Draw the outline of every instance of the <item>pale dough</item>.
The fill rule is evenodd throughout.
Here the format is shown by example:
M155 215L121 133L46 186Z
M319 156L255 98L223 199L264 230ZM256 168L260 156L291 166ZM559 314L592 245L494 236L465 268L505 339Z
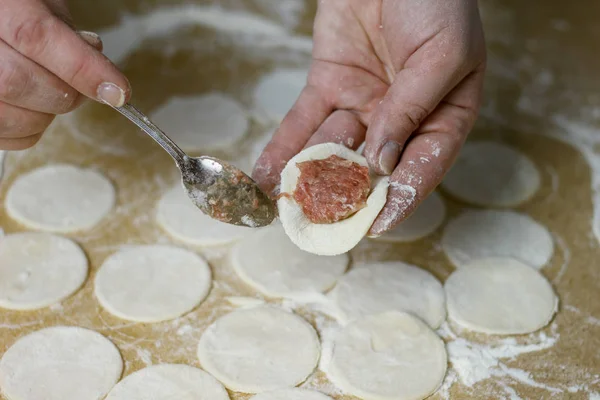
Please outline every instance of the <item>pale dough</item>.
M317 365L320 355L320 345L318 337L312 326L298 316L273 307L258 307L254 308L237 310L220 318L207 329L202 336L198 348L198 357L203 368L231 390L246 393L256 393L296 386L305 380L313 371Z
M344 274L349 263L349 256L345 254L329 257L315 255L302 250L292 243L280 225L274 225L267 228L259 230L237 243L232 252L232 263L237 274L247 283L265 295L272 297L304 298L314 294L325 292L332 287L340 276Z
M0 362L0 387L8 399L17 400L95 400L102 399L118 381L122 375L123 365L121 355L113 343L100 334L90 330L74 327L52 327L35 332L20 339L7 350Z
M524 334L533 332L547 325L557 310L558 300L550 284L539 272L516 260L508 258L489 258L476 260L456 271L445 282L449 318L461 326L470 330L491 334Z
M432 192L419 206L415 212L407 219L401 223L394 229L375 239L375 240L387 242L410 242L418 240L431 234L437 230L442 224L446 215L446 207L442 198L437 192Z
M211 286L211 271L207 263L195 253L175 247L162 245L147 245L126 248L110 256L102 265L95 279L95 293L100 303L108 312L122 319L141 322L158 322L176 318L190 311L203 301L208 294Z
M163 195L159 202L157 207L156 218L158 224L170 235L176 239L192 245L207 246L224 245L240 239L251 231L251 229L221 222L211 218L202 212L190 199L181 184L177 184Z
M367 316L344 327L334 338L332 358L326 368L328 376L333 383L347 393L365 400L418 400L426 398L440 386L445 376L447 365L447 356L444 343L424 322L409 314L396 311L390 311L385 313Z
M212 92L201 96L179 97L171 98L157 110L152 115L153 122L167 133L174 142L185 151L192 152L202 152L227 149L245 136L249 127L248 115L242 106L234 99L229 96L219 92Z
M83 285L88 273L88 262L86 256L79 246L68 239L45 233L18 233L5 236L0 241L0 307L16 310L32 310L49 306L59 302L72 294Z
M105 400L230 400L227 392L217 380L202 370L190 366L179 364L163 364L145 368L128 376L114 387Z
M262 393L254 396L249 400L332 400L332 398L321 393L313 390L304 389L296 388L292 388L288 389L284 389L268 392Z
M535 165L528 157L508 146L492 142L468 142L463 147L456 161L442 183L442 187L450 194L462 200L476 205L508 207L518 205L530 199L540 187L541 180L540 175Z
M6 209L9 216L27 227L40 230L59 233L69 233L91 229L107 216L115 204L115 189L108 179L96 171L89 169L84 169L69 165L56 164L42 167L19 177L10 188L6 197Z
M348 218L331 224L314 224L305 215L301 207L296 203L294 199L283 196L278 200L278 206L280 218L286 233L295 244L303 250L320 255L336 255L348 252L358 244L365 236L386 202L389 183L389 178L374 178L372 183L373 189L367 200L367 206ZM304 150L291 159L281 173L281 193L287 193L292 194L295 190L300 173L296 164L303 161L325 159L332 155L353 161L363 166L368 166L366 159L360 155L342 145L331 143L326 143L313 146Z
M272 118L279 121L282 120L295 103L307 82L308 71L303 69L283 69L277 69L266 75L259 81L255 89L254 94L255 102L261 111L265 112Z
M548 230L542 225L526 215L510 211L478 210L469 210L449 222L444 231L442 241L443 250L454 265L460 267L476 259L491 257L508 257L517 259L535 268L540 268L547 264L551 258L554 250L554 246L552 237Z

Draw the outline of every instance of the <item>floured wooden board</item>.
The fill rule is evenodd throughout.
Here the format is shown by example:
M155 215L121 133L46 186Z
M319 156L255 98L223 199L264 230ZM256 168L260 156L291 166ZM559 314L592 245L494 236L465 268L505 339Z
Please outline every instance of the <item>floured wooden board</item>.
M570 82L583 82L600 68L593 60L580 71L571 70L545 36L561 44L578 43L583 31L574 29L599 13L561 10L558 0L548 3L557 16L553 26L546 27L547 18L514 1L494 1L482 4L491 50L486 106L472 138L486 138L509 144L530 157L541 172L542 186L531 201L517 208L546 226L554 236L556 247L551 263L540 271L551 281L561 300L560 310L553 322L540 332L530 335L503 338L452 332L456 328L445 325L438 331L447 343L450 365L447 378L434 399L546 398L597 399L600 392L600 270L597 266L600 250L592 228L595 196L590 183L600 172L591 168L580 153L566 143L537 134L550 134L580 145L585 128L600 136L593 116L572 113L577 101L583 111L597 106L600 101L587 95L600 90L597 80L579 88L562 115L559 103L552 103L552 92L563 93L542 71ZM175 243L154 222L155 205L162 194L177 180L177 171L172 161L158 146L109 108L89 103L74 114L60 118L35 149L8 154L0 189L0 199L3 203L7 190L18 175L48 163L61 162L99 169L117 186L118 206L95 230L70 236L84 248L91 263L91 273L84 287L60 305L28 313L0 310L0 354L23 335L49 326L66 325L90 328L107 336L119 347L125 361L125 374L159 363L185 363L197 367L196 348L203 330L217 318L235 308L225 299L230 296L260 296L236 276L228 259L229 247L195 250L209 260L215 278L209 298L191 313L173 321L154 324L131 323L117 319L101 309L92 292L93 279L101 263L116 250L134 244ZM190 6L199 23L189 23L178 29L176 5L169 1L98 1L72 0L75 16L86 29L105 30L119 23L118 15L126 10L135 14L148 12L161 2L174 12L153 31L159 35L131 44L118 58L134 89L134 103L150 113L170 96L202 93L211 90L222 90L252 110L252 90L258 78L276 66L305 68L308 64L307 39L300 35L307 32L315 5L292 0L275 2L255 1L227 2L244 16L261 15L280 25L288 37L271 30L272 40L231 32L222 18L206 18L207 5ZM354 262L369 260L399 260L426 268L442 281L454 270L440 249L441 230L415 243L391 244L364 240L351 254ZM247 137L231 153L212 154L241 161L253 151L253 142L272 127L258 114ZM331 334L331 321L317 311L302 306L299 312L317 327L323 339ZM304 384L340 399L350 400L317 372ZM2 206L0 213L0 226L7 234L26 230L10 219ZM469 207L444 195L450 219ZM521 6L530 26L541 27L533 33L517 24ZM599 157L591 146L585 155L590 162ZM600 33L596 31L595 38L582 42L591 50ZM233 400L249 399L248 395L230 393ZM295 308L295 304L285 301L283 306Z

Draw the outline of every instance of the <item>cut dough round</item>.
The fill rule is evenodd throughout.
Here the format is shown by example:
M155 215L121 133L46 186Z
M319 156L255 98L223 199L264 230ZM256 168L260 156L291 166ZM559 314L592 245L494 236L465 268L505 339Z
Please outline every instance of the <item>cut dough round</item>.
M251 231L249 228L234 225L221 222L211 218L206 215L193 204L182 186L178 184L163 195L158 204L156 216L157 223L170 235L176 239L191 245L208 246L224 245L240 239Z
M121 355L112 342L96 332L76 327L52 327L35 332L20 339L8 349L0 362L0 388L8 398L17 400L95 400L103 398L117 382L121 376L123 367Z
M476 259L491 257L507 257L516 259L538 269L548 263L552 256L554 249L552 236L545 227L526 215L510 211L478 210L472 210L464 213L450 222L444 231L442 241L443 250L454 265L460 267Z
M115 203L115 190L113 186L104 176L97 172L89 169L83 169L68 165L57 164L43 167L28 173L18 178L9 190L6 199L6 209L9 215L18 222L32 229L61 233L68 233L90 229L97 225L111 210Z
M0 307L16 310L32 310L49 306L59 302L72 294L83 285L88 273L88 262L84 253L78 245L68 239L44 233L19 233L8 235L0 240Z
M408 312L418 317L427 323L432 329L437 329L444 321L446 316L445 297L442 285L433 275L421 268L400 262L385 262L368 264L352 270L341 279L331 293L331 297L339 310L345 322L392 310Z
M203 368L231 390L246 393L256 393L295 386L304 381L314 370L320 357L320 346L318 337L311 325L296 315L271 307L259 307L255 308L238 310L220 318L207 329L202 336L198 348L198 356Z
M440 227L444 220L446 215L446 208L442 197L436 192L432 192L421 204L413 214L394 229L375 239L375 240L387 242L412 242L423 238L434 232Z
M328 376L334 384L349 394L368 400L418 400L426 398L440 386L445 376L447 365L447 355L443 341L423 322L409 314L395 311L369 316L351 323L335 336L332 357L327 369Z
M373 178L373 189L367 200L367 206L348 218L331 224L314 224L305 215L302 209L292 197L281 196L278 201L279 215L286 233L295 244L303 250L320 255L336 255L345 253L355 247L365 236L386 202L389 183L389 178ZM304 161L325 159L332 155L336 155L364 166L368 166L366 159L355 152L341 145L332 143L326 143L309 147L298 154L289 161L281 174L281 193L287 193L291 195L295 190L300 173L296 164Z
M277 69L262 78L258 83L255 89L254 94L255 101L262 111L266 112L271 117L277 120L282 120L295 103L307 82L308 71L303 69Z
M508 207L518 205L530 199L540 187L541 180L540 175L535 165L528 157L508 146L492 142L468 142L464 146L452 168L447 175L442 183L442 187L449 193L458 198L467 202L478 205Z
M349 256L345 254L329 257L315 255L302 250L292 243L280 225L270 227L259 230L236 245L232 254L232 263L237 274L247 283L267 296L276 297L304 298L327 291L346 270L349 262Z
M219 92L212 92L201 96L189 97L174 97L170 99L160 108L153 113L153 120L158 126L168 130L169 136L185 151L193 152L226 149L244 137L248 130L249 124L247 113L239 103L231 97Z
M187 365L177 364L161 364L142 369L128 376L114 387L105 400L224 400L230 399L224 387L214 378L202 370Z
M557 310L558 300L550 284L539 272L516 260L508 258L488 258L476 260L453 273L444 284L447 297L449 319L470 330L491 334L524 334L533 332L547 325Z
M111 255L102 265L95 279L95 293L101 305L110 313L122 319L140 322L158 322L176 318L190 311L203 301L208 294L211 286L211 272L207 263L195 253L175 247L161 245L132 246Z
M306 389L294 388L284 389L268 392L262 393L254 396L249 400L332 400L332 398L321 393L316 391Z

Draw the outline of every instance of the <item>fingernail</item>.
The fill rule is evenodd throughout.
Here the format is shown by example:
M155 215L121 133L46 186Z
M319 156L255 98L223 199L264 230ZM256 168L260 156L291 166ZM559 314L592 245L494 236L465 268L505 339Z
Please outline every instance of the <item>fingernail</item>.
M99 35L93 32L87 31L78 31L77 34L85 41L90 45L94 47L97 47L102 43Z
M104 82L98 86L97 92L97 96L100 101L110 105L114 107L122 107L125 102L125 91L113 83L108 82Z
M381 169L385 175L391 175L399 161L401 149L401 146L397 142L391 141L387 141L384 145L380 151L379 158L379 165Z

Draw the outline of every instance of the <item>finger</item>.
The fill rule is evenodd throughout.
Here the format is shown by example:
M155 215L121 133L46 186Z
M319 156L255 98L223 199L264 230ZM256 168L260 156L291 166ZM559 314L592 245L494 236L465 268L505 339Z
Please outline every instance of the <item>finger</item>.
M105 57L84 41L64 22L52 14L50 10L40 7L40 3L35 0L3 0L3 6L12 12L0 14L0 37L9 45L22 54L44 67L78 91L89 97L98 99L117 107L122 106L128 99L130 95L130 88L129 83L122 73Z
M336 110L330 115L310 138L304 148L306 148L323 143L336 143L341 144L355 151L364 141L366 132L366 128L354 113L346 110Z
M54 115L32 111L14 106L6 103L0 102L0 139L18 139L23 138L43 132L54 119Z
M273 194L279 184L281 171L292 157L302 150L312 135L333 111L333 105L313 86L309 85L304 88L295 104L283 120L279 128L259 158L253 172L253 177L266 193Z
M103 51L103 43L99 35L93 32L89 31L77 31L77 33L84 41L97 50L101 52Z
M35 145L41 138L43 133L38 133L38 134L30 136L24 138L10 139L4 139L0 138L0 150L16 151L23 150L31 147Z

